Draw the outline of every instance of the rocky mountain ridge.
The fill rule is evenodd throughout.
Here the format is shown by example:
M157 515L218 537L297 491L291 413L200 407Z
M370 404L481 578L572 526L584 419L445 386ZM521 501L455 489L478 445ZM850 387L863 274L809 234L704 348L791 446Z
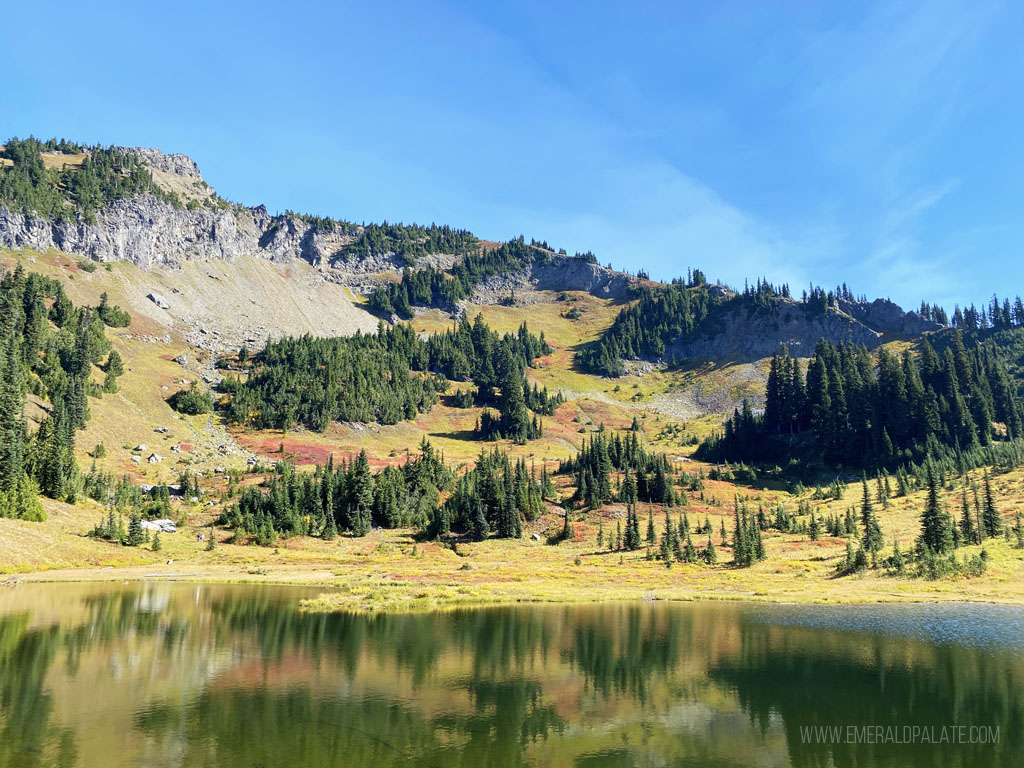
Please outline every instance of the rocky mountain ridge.
M521 294L526 291L581 291L602 298L621 300L628 298L630 287L635 280L628 275L579 258L553 254L539 258L522 270L496 275L483 281L475 287L472 299L477 304L487 304L498 303L506 299L513 293Z
M401 262L394 256L350 258L341 250L356 240L359 232L338 225L329 227L309 218L293 214L271 215L263 205L248 207L228 203L216 197L213 189L204 179L197 164L185 154L165 154L156 148L117 148L135 155L151 170L155 184L178 197L180 206L151 194L116 200L103 207L96 215L94 223L57 221L0 207L0 247L45 251L51 248L100 262L127 261L144 268L179 266L182 262L257 256L280 264L300 259L318 268L354 276L398 269Z
M219 199L191 157L148 148L117 148L134 155L147 166L158 189L171 195L149 193L114 200L98 210L90 224L81 217L71 220L52 220L0 206L0 247L58 251L101 262L126 261L146 269L158 268L180 270L187 264L255 258L285 267L300 261L313 267L318 279L368 292L383 280L394 279L406 263L398 254L351 247L363 236L363 227L293 214L271 215L264 206L245 207ZM730 305L733 292L719 285L708 290L726 305L702 333L669 345L664 359L758 359L772 354L784 343L797 355L809 355L820 338L877 346L883 336L916 336L942 327L883 298L871 302L840 299L825 314L814 314L788 300L766 309ZM470 301L479 304L505 303L513 294L518 305L535 301L537 291L580 291L620 301L629 298L637 279L584 259L557 254L544 248L524 268L496 273L474 285ZM429 252L416 258L416 265L448 269L459 256ZM213 311L191 323L196 331L216 319Z
M716 360L729 359L748 362L771 356L784 344L795 357L809 357L821 338L836 344L845 341L873 349L892 337L913 336L945 328L941 324L925 318L915 312L907 312L888 299L877 299L873 301L851 301L841 299L823 313L813 312L791 300L780 300L770 307L728 306L714 318L708 321L703 333L694 338L680 339L666 350L666 358L677 360Z
M97 211L94 222L52 220L0 207L0 247L44 251L52 249L100 262L127 261L143 268L179 268L185 261L233 260L250 255L281 264L301 260L318 269L326 280L368 291L384 273L398 273L406 263L395 252L380 255L352 254L345 249L359 239L361 228L334 222L330 224L295 214L271 215L263 205L248 207L229 203L217 197L193 159L183 154L166 154L150 147L116 148L139 157L151 172L156 185L178 198L179 205L151 194L116 200ZM513 290L582 290L602 297L625 298L630 280L624 274L574 258L553 254L519 272L500 274L478 288L477 301L492 304ZM453 254L431 253L417 258L416 267L450 268L457 258Z

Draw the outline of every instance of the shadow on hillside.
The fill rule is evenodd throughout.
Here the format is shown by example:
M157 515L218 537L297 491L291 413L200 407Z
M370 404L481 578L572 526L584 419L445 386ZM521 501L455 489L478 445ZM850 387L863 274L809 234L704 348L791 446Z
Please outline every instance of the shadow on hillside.
M439 432L429 433L429 438L439 438L482 443L486 441L479 440L474 430L457 430L448 432Z

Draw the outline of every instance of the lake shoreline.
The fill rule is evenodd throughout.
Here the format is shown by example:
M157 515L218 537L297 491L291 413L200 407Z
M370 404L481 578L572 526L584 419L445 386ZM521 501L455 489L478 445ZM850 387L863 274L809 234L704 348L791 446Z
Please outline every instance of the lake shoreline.
M796 594L788 589L772 592L735 589L692 589L684 579L675 587L647 589L600 584L583 594L574 589L553 595L550 583L540 583L508 595L503 593L465 594L457 579L432 585L432 590L399 581L392 584L378 583L376 592L353 591L352 586L364 575L325 569L308 569L289 566L242 569L230 566L171 562L162 573L159 566L91 567L54 569L5 574L0 580L0 587L14 588L20 584L64 583L187 583L221 585L239 584L277 586L322 590L318 596L301 600L302 609L312 612L400 613L520 605L578 605L632 602L749 603L764 605L802 605L935 604L1024 605L1024 600L1018 595L978 595L963 591L928 592L943 583L917 579L881 579L877 577L852 577L863 584L889 587L889 591L877 592L870 589L836 592L822 589Z
M313 587L323 593L304 606L311 611L407 612L458 606L597 603L626 600L725 601L810 604L853 604L899 602L971 602L1024 605L1024 550L1001 538L957 550L958 563L986 552L986 569L981 575L930 579L887 576L884 567L840 576L848 539L798 540L771 530L765 532L766 559L743 569L731 566L732 553L720 532L715 534L716 565L671 563L656 559L656 546L629 551L611 549L610 542L619 518L604 518L604 546L591 522L574 523L575 537L555 543L531 534L520 539L426 541L413 529L375 529L363 537L341 536L329 541L304 537L282 537L271 547L236 543L212 525L212 515L197 517L177 533L161 536L158 552L149 545L127 547L87 536L97 521L99 509L54 504L47 522L0 519L0 582L185 581L219 583L269 583ZM908 531L899 544L904 552L914 545ZM209 536L218 537L210 549Z

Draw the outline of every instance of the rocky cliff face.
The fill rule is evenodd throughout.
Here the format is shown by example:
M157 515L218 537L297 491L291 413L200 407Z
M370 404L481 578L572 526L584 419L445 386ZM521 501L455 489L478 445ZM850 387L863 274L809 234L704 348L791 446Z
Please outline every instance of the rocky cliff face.
M517 272L495 275L475 287L472 299L477 304L496 303L505 300L513 291L519 294L529 290L572 291L586 292L602 298L623 299L627 297L631 279L628 275L573 257L558 255L551 255L535 261L526 268Z
M630 285L630 278L624 274L577 258L557 256L533 264L530 271L530 280L537 290L566 290L587 292L595 296L606 298L621 299L626 298Z
M666 351L666 358L678 360L719 360L728 359L738 362L751 362L775 354L783 343L795 357L810 357L818 341L823 338L834 343L847 341L873 348L879 345L882 334L870 328L841 311L830 309L826 314L812 314L794 303L784 302L770 309L755 309L744 307L724 311L721 315L708 321L703 334L694 340L679 341Z
M10 248L30 248L42 251L52 248L99 261L129 261L146 268L171 265L184 261L216 258L229 259L255 251L263 233L256 213L238 215L233 211L183 210L149 195L133 199L117 201L99 213L94 224L53 222L0 209L0 245Z
M357 237L355 232L321 229L297 216L270 216L262 205L252 208L210 202L214 191L204 181L195 163L185 155L166 155L156 149L131 149L150 167L157 183L185 200L202 203L181 208L151 195L116 201L98 213L94 224L50 221L9 211L0 206L0 247L45 250L52 248L99 261L129 261L145 268L176 265L185 261L219 259L231 260L244 255L260 256L279 263L300 259L320 268L333 268L345 273L364 274L397 268L397 260L385 258L346 259L340 250Z
M925 318L915 312L906 312L895 303L887 299L878 298L871 302L862 301L852 302L841 299L837 302L839 309L870 328L878 332L899 335L913 336L926 332L939 330L943 328L941 324Z
M183 154L166 154L157 149L140 147L119 149L135 154L153 170L176 175L194 181L205 183L198 166L191 158Z
M56 222L0 208L0 247L45 251L51 248L101 262L128 261L145 268L178 266L190 261L232 260L251 255L282 264L300 259L318 268L327 280L367 289L375 282L369 275L401 269L403 264L397 256L352 257L345 248L359 238L358 230L326 229L296 215L271 216L263 205L250 208L229 204L217 198L192 159L183 154L167 154L151 148L121 148L138 156L149 168L158 187L175 194L183 205L176 205L150 194L114 202L97 213L94 223ZM628 277L580 259L553 256L536 262L520 274L498 275L477 289L477 301L491 303L506 298L511 290L541 289L586 291L602 297L622 298L627 295ZM456 257L444 253L420 257L416 266L451 267Z

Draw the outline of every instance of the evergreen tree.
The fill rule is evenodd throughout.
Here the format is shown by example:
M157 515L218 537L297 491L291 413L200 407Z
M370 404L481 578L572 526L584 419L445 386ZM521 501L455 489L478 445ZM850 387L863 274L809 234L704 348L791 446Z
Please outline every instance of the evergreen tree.
M704 559L707 564L712 565L717 564L717 555L710 536L709 535L704 552Z
M369 531L371 514L374 498L373 489L373 481L366 452L363 448L351 466L347 474L345 486L348 492L347 505L349 519L348 523L354 535L358 537L366 535Z
M327 514L325 522L321 534L321 538L326 541L332 541L336 538L338 533L335 519L333 514Z
M890 566L896 574L902 574L905 569L905 560L896 540L894 538L893 550L893 554L890 560Z
M478 503L474 515L472 528L474 537L479 541L486 539L489 535L491 529L486 517L482 503Z
M982 516L982 523L986 535L991 538L999 536L1002 532L1001 517L996 507L989 474L987 469L984 474L984 506Z
M122 544L128 546L137 546L143 543L145 539L145 532L141 525L141 517L134 511L130 517L127 534Z
M688 532L685 539L686 543L683 552L682 561L688 563L695 563L697 560L697 553Z
M734 511L733 556L733 564L738 567L745 567L751 564L751 554L748 546L746 526L741 520L740 516L739 503L737 498Z
M566 507L563 512L563 529L561 535L561 541L568 541L574 538L574 531L569 519L569 511Z
M666 561L666 566L671 568L671 562L673 554L674 542L676 532L667 509L665 515L665 527L660 544L660 552L662 559Z
M880 551L883 544L883 537L880 525L874 511L866 479L862 477L862 486L863 490L862 499L861 520L864 530L862 541L862 548L873 555Z
M357 508L352 511L352 523L351 527L352 535L357 538L365 536L370 532L372 525L371 515L369 509Z
M632 551L639 549L642 541L640 534L637 512L635 507L627 507L627 515L625 537L624 544L626 549Z
M750 559L755 562L765 559L766 553L764 548L761 530L754 516L750 517L750 531L748 539L750 550Z
M498 360L498 367L501 372L499 407L501 433L505 438L521 444L526 443L532 433L523 395L523 381L522 372L517 361L515 361L510 350L503 345Z
M975 528L974 521L968 503L966 478L964 478L963 485L963 491L961 497L961 516L959 521L961 540L967 545L976 544L980 543L980 538Z
M920 540L925 552L937 555L945 554L953 550L952 522L948 514L942 506L939 499L939 480L938 475L933 465L929 463L926 468L927 502L921 518L921 535Z

